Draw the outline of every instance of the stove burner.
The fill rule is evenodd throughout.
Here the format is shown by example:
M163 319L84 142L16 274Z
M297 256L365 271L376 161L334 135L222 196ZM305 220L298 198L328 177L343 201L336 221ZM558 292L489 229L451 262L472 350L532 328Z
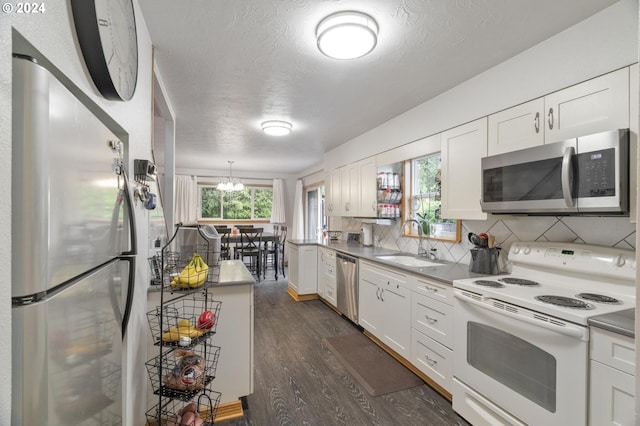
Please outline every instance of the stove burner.
M481 286L497 288L503 287L505 286L500 283L495 281L489 280L477 280L473 283Z
M546 295L540 296L535 296L535 299L542 302L558 306L571 308L576 309L594 309L594 306L581 300L576 299L562 296Z
M594 302L608 304L622 304L621 300L608 296L599 294L589 293L581 293L576 295L578 298Z
M498 281L503 282L507 284L514 284L524 286L537 286L540 284L536 282L531 280L516 278L510 277L506 277L498 280Z

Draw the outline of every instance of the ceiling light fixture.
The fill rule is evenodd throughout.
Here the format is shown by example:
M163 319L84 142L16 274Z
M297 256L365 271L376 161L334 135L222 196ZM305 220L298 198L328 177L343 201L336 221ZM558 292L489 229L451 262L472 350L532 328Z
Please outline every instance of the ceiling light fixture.
M244 186L239 180L232 177L232 165L235 161L228 161L230 170L228 178L224 178L222 182L218 183L217 189L223 191L236 191L243 190Z
M364 13L353 11L345 11L329 15L320 22L316 30L317 44L320 51L327 56L337 59L353 59L361 57L372 51L377 44L378 26L374 19Z
M269 135L278 136L282 136L290 134L292 130L292 124L288 122L279 120L270 120L262 123L262 131Z

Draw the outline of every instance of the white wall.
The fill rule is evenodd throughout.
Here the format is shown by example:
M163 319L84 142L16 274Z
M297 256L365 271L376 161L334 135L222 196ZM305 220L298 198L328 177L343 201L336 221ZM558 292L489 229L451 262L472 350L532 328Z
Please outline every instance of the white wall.
M134 0L138 34L139 64L139 78L136 92L132 100L124 103L108 101L102 98L93 85L87 72L75 37L73 20L69 2L63 1L45 2L46 11L38 15L1 14L0 21L0 192L4 196L0 207L0 300L0 409L0 424L6 424L11 417L11 361L11 308L9 296L11 292L11 209L10 197L11 189L11 75L12 27L16 30L72 81L129 134L129 170L133 169L133 158L150 159L151 117L151 73L152 67L151 42L137 2ZM137 286L128 336L127 353L129 357L127 393L126 412L123 424L141 424L144 420L144 398L147 382L147 376L144 364L147 358L145 345L136 345L135 342L145 342L148 325L146 321L146 283L148 279L147 248L148 213L139 207L135 211L138 234L138 260L136 268L136 278Z
M328 170L431 135L585 80L638 61L638 0L622 0L607 9L436 97L355 138L327 153L324 167Z

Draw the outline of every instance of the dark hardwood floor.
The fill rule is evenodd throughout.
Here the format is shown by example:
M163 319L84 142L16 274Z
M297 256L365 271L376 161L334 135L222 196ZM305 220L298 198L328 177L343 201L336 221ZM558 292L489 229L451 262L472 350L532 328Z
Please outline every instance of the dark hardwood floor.
M353 379L336 358L322 342L323 337L352 333L357 330L351 323L339 316L321 301L295 302L287 293L287 279L275 281L268 277L255 285L255 360L254 393L246 398L247 406L243 418L219 423L228 426L259 425L469 425L454 413L450 403L427 385L376 397L372 397Z

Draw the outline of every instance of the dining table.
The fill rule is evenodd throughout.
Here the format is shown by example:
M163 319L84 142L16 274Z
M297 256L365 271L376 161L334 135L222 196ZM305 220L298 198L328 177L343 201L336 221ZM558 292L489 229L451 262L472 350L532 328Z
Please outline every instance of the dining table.
M240 232L228 234L228 239L225 233L218 231L221 237L221 244L223 249L225 244L229 244L227 248L229 255L229 259L235 259L234 248L242 242L241 236ZM276 242L280 241L281 236L270 232L263 232L260 237L261 249L264 249L269 242ZM262 267L262 256L258 256L257 263L257 272L256 274L259 278ZM274 263L277 271L278 259L278 252L276 249Z

